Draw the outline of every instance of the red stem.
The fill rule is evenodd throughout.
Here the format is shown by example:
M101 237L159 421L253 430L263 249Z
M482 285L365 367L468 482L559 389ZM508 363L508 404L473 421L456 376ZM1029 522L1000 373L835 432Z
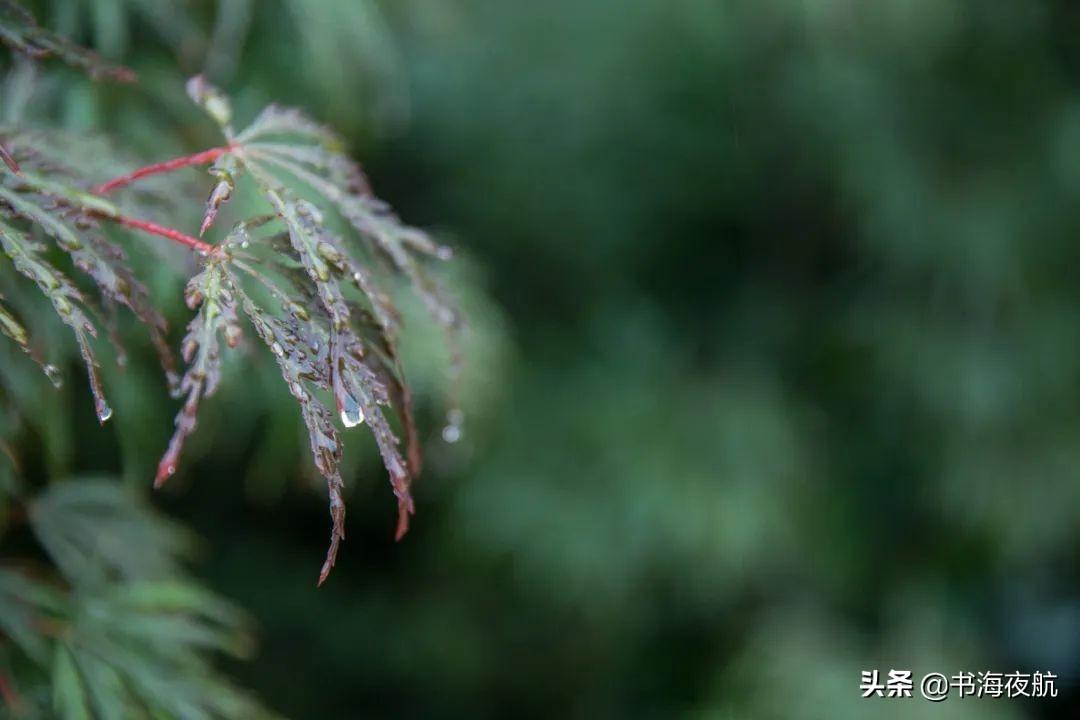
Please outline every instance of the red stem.
M102 216L103 219L112 220L125 226L137 229L151 234L160 236L186 246L205 255L215 251L215 246L171 228L165 227L152 222L121 215L115 216Z
M128 185L144 177L171 172L187 166L207 164L213 162L222 155L232 150L230 146L214 148L194 154L147 166L113 179L94 188L94 193L105 194Z
M0 143L0 157L7 166L12 172L19 173L20 169L17 163L4 146Z

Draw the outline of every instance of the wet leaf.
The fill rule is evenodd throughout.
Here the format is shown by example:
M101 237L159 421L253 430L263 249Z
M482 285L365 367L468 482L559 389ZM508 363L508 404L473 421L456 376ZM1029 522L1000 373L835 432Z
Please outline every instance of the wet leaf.
M0 246L11 259L17 271L34 282L50 301L61 320L70 327L73 332L86 368L98 418L102 423L111 416L111 410L105 399L98 372L98 365L90 345L90 338L97 336L97 329L91 321L82 295L66 276L50 264L42 255L43 247L6 222L0 220Z
M195 427L199 405L203 397L212 395L221 380L221 340L234 347L239 339L235 297L230 290L223 256L215 256L208 259L202 271L189 281L184 295L190 309L198 309L198 313L188 326L188 331L182 343L182 356L188 367L180 382L180 393L186 395L185 403L175 421L176 428L167 450L160 462L155 479L155 486L161 486L175 473L184 442Z
M109 63L93 52L77 45L63 37L40 26L30 12L11 0L0 0L0 41L15 51L35 58L54 57L74 67L84 70L94 77L104 77L126 82L135 80L135 75L130 69Z
M53 239L60 248L70 255L75 266L92 279L105 299L126 306L148 330L153 345L157 353L171 388L177 381L174 357L166 339L168 326L163 316L153 305L146 287L137 278L128 265L124 252L98 231L94 213L115 215L120 212L110 203L76 188L41 180L35 174L25 173L15 189L0 185L0 203L4 203L13 215L27 221Z
M87 693L70 652L64 644L58 644L54 653L54 660L52 672L54 710L62 720L92 720L92 715Z

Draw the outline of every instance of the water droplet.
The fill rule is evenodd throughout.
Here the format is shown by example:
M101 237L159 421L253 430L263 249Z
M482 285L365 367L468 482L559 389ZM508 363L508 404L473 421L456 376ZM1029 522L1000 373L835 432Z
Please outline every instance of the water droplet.
M444 326L452 327L458 324L458 317L456 313L453 309L443 306L439 306L436 311L436 318L438 322Z
M444 261L452 260L454 256L454 252L451 247L443 245L437 248L436 253L437 258Z
M62 376L60 371L56 366L49 364L45 364L42 369L52 384L56 389L60 389L63 384Z
M225 334L226 344L231 348L236 348L241 342L243 334L241 328L236 325L227 325L224 334Z
M346 394L341 400L340 404L340 409L341 421L346 428L351 428L361 424L364 420L363 410L352 396Z
M448 424L442 429L442 437L445 442L452 444L458 442L461 438L463 434L462 426L464 421L464 412L459 408L453 408L447 412L447 420Z
M97 415L100 423L103 424L111 418L113 414L112 408L102 403L97 407Z

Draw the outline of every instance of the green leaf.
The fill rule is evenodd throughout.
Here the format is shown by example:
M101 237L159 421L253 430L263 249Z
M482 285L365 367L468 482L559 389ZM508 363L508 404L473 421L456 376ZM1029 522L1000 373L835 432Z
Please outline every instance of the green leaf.
M43 177L32 170L56 169L55 160L35 151L27 151L23 171L0 185L0 209L38 229L53 240L72 260L75 266L93 281L105 302L123 305L146 327L170 386L174 390L178 382L174 356L167 340L168 325L160 312L154 307L147 289L136 277L120 247L106 239L97 226L99 217L118 218L121 213L115 204L79 187L75 178L64 182ZM109 417L108 407L102 396L99 403L99 419ZM26 134L15 135L20 141L27 138ZM64 178L66 171L58 173Z
M90 387L95 399L95 407L99 419L102 423L111 416L112 411L106 401L98 372L98 365L88 339L97 336L97 329L88 316L83 296L65 275L46 261L42 255L44 248L4 221L0 220L0 246L12 260L16 270L34 282L50 301L63 322L69 326L74 334L89 377Z
M154 513L120 483L110 480L86 478L52 483L30 506L31 528L66 579L80 589L104 587L114 580L134 581L160 579L173 576L178 572L177 557L189 550L191 542L187 534L158 514Z
M106 77L121 81L131 81L135 79L134 73L129 69L106 62L101 57L38 25L32 14L11 0L0 0L0 41L15 51L37 58L55 57L72 66L84 70L94 77Z
M77 664L92 688L114 676L116 682L102 684L113 689L108 696L95 701L95 706L109 705L108 713L99 709L99 714L126 718L143 715L135 708L144 708L151 717L203 718L266 717L266 713L236 688L216 678L205 651L216 650L240 656L247 654L251 648L242 614L217 596L185 583L167 580L161 583L135 583L119 585L83 598L70 638L70 647Z
M9 638L28 656L40 664L48 663L49 645L48 641L38 628L40 620L61 615L66 611L66 605L61 595L53 589L12 570L0 568L0 631Z
M0 302L0 331L5 335L17 343L24 351L29 352L29 337L25 328L21 325L4 305ZM0 295L0 301L4 297Z
M53 697L54 709L62 720L92 720L91 710L88 701L87 695L77 669L69 651L64 644L60 643L56 646L52 671Z
M159 463L155 484L159 486L175 473L186 437L195 429L198 409L202 398L213 394L219 384L221 375L221 336L229 347L235 347L241 335L237 321L235 297L230 289L224 265L224 256L216 254L207 260L202 271L190 280L184 296L190 309L198 309L198 313L188 326L188 332L182 344L182 356L189 365L180 383L180 392L187 395L184 405L175 421L176 427L168 448Z

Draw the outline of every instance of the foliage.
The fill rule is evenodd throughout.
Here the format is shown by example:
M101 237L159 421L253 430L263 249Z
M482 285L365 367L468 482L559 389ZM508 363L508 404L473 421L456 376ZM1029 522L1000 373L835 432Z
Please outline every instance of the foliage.
M11 0L1 0L0 5L0 41L13 50L37 58L54 56L72 65L83 69L98 77L108 77L118 80L129 81L134 79L134 75L129 69L107 63L94 53L78 46L59 35L41 27L27 10Z
M231 605L187 580L177 561L190 550L190 538L113 481L90 478L57 481L32 499L7 495L5 501L23 509L27 522L56 569L56 575L36 561L22 568L0 567L0 632L7 639L0 647L0 667L7 690L4 699L14 717L107 718L199 718L270 717L248 697L217 676L207 654L219 652L241 657L251 650L246 619Z
M505 350L494 365L470 344L462 402L469 403L469 432L453 447L426 441L425 474L412 541L391 547L377 458L366 433L340 433L349 503L349 549L320 593L297 581L321 547L326 503L313 495L307 432L270 351L222 362L222 382L183 451L189 479L156 498L211 541L199 572L259 618L260 654L231 673L290 716L775 718L1074 718L1080 665L1078 411L1080 285L1076 283L1080 133L1078 13L1064 0L998 4L961 0L671 0L552 0L542 3L422 0L381 1L413 108L410 124L373 138L367 118L377 111L355 66L367 28L352 20L357 1L254 2L243 46L222 44L236 71L180 63L229 89L238 117L247 122L273 98L316 112L364 151L365 169L405 218L459 231L484 265L452 264L454 292L469 314L470 337ZM171 414L141 327L123 323L131 362L121 377L99 348L114 419L99 432L85 393L69 387L43 400L25 388L49 384L13 343L0 341L0 365L29 401L0 418L9 447L36 479L55 466L119 468L135 482L151 476ZM44 126L108 131L146 161L220 143L186 98L170 46L130 1L125 60L144 80L135 88L88 83L76 73L48 73L26 111ZM868 701L858 697L859 670L896 663L921 671L1050 669L1061 673L1062 698L1042 701ZM418 430L425 441L444 381L438 333L404 294L400 351L412 382ZM188 322L175 281L182 254L120 241L176 331ZM70 331L6 283L5 302L59 367ZM121 204L128 213L198 229L203 206L186 214L130 204L142 187L167 186L175 195L206 197L214 183L179 193L186 170L128 186ZM216 241L238 220L268 212L249 174L207 234ZM183 3L205 30L218 2ZM105 51L89 21L77 31ZM237 272L260 304L257 280ZM91 4L41 0L36 8Z
M123 251L100 232L98 218L117 219L122 216L118 207L79 188L79 170L61 164L43 148L52 140L48 135L36 137L30 134L8 133L6 138L19 156L20 171L5 174L0 192L0 243L18 271L34 282L50 301L61 319L72 329L88 372L99 420L103 423L113 415L104 395L97 369L98 364L89 339L98 336L97 326L91 318L109 312L112 305L125 305L147 327L167 373L171 378L173 361L165 337L167 329L164 317L154 309L146 289L128 265ZM45 235L70 257L75 267L90 277L100 292L100 301L96 306L44 255L46 248L23 229L10 223L17 221ZM13 337L28 354L34 355L27 333L16 324ZM58 371L50 365L44 365L46 372L55 378Z
M361 170L342 153L342 140L296 111L269 106L243 132L232 131L230 103L219 91L197 76L189 84L189 94L220 126L228 145L139 170L93 187L77 170L61 163L15 132L6 136L10 166L0 190L0 215L25 227L0 223L0 239L16 270L36 284L74 334L88 373L98 418L104 424L113 414L104 394L91 341L99 333L85 295L44 256L45 248L26 233L27 226L51 238L98 287L103 302L125 305L149 330L171 383L175 386L164 318L153 308L146 290L126 263L123 252L97 231L100 219L154 233L194 249L202 256L202 270L190 281L185 295L190 308L199 310L183 343L183 357L190 365L177 390L187 396L154 483L159 486L175 473L185 439L194 430L200 400L216 391L220 378L220 333L230 348L239 345L238 307L250 319L262 341L273 351L308 428L315 465L328 482L333 531L320 582L326 580L344 535L343 482L337 467L342 452L330 414L311 389L331 392L343 424L351 428L366 420L376 440L399 505L397 537L404 535L414 508L409 487L421 464L409 391L397 350L398 310L377 281L373 263L382 262L410 281L451 340L461 321L441 286L425 272L416 254L449 260L450 250L434 244L423 232L406 226L371 194ZM241 221L221 245L216 247L169 228L128 216L103 196L148 176L208 161L216 183L210 194L199 235L205 234L244 173L252 175L272 214ZM327 225L321 209L283 185L282 174L303 185L337 211L363 243L347 242ZM2 309L3 331L34 356L27 332L10 312ZM397 448L399 442L380 406L392 406L401 414L408 445L406 461ZM252 278L276 309L271 310L243 288L237 270ZM65 59L97 68L95 59L68 52ZM50 377L57 370L39 360ZM359 295L360 303L350 297L346 285Z
M311 390L330 392L346 429L366 421L376 440L399 504L397 538L404 534L414 507L409 488L420 462L410 398L396 347L398 313L388 295L377 285L370 265L382 257L412 282L435 317L451 335L459 325L458 315L439 285L424 272L413 253L448 259L450 253L417 230L405 226L371 195L361 171L340 152L340 140L296 111L270 106L243 132L232 131L230 103L215 89L197 77L189 83L189 94L219 123L228 143L209 171L218 180L209 197L201 231L209 229L223 203L231 197L240 174L250 172L273 214L240 221L219 248L207 253L203 271L190 282L186 296L191 309L200 308L184 342L183 356L191 365L180 387L188 394L172 442L158 469L158 484L173 475L184 439L192 431L200 398L216 389L219 377L219 333L231 348L239 344L238 308L248 317L262 340L275 355L288 388L301 407L317 469L327 478L334 529L320 584L332 568L344 529L343 484L337 466L341 451L330 413ZM327 203L331 203L365 244L355 247L329 229L321 209L286 188L278 177L284 172L306 184ZM407 462L397 448L398 440L379 406L392 406L401 413L408 443ZM242 286L238 270L255 281L272 305L263 305ZM349 285L366 302L363 306L348 298Z
M0 331L60 388L66 354L39 321L32 285L70 333L87 373L97 419L102 425L115 415L107 394L110 355L122 369L128 362L125 308L155 348L170 390L183 400L173 436L159 464L155 486L175 475L185 441L195 428L199 405L222 383L225 349L246 349L242 319L271 352L308 432L314 465L327 481L332 521L331 543L318 582L326 581L344 535L343 441L327 402L331 400L345 428L368 423L398 500L397 538L404 534L415 506L409 489L421 466L419 437L399 343L402 314L393 298L399 284L408 284L445 334L457 374L461 315L426 265L451 258L450 250L403 222L373 194L359 166L346 156L342 139L296 110L271 105L241 132L233 132L229 100L199 76L188 84L189 95L221 127L226 145L125 173L117 169L131 154L99 138L36 124L0 124L0 246L10 261L0 268ZM251 650L248 622L235 608L188 579L184 566L192 545L190 538L113 481L79 478L32 482L9 438L24 438L38 409L27 406L20 370L4 360L0 373L0 526L6 541L25 548L21 560L0 566L0 707L17 717L110 718L257 718L269 715L213 668L215 653L245 658ZM44 28L18 4L0 0L0 42L32 60L54 57L99 79L134 80L134 74ZM186 370L177 372L167 314L117 228L132 229L191 251L183 259L164 251L160 268L191 273L183 296L194 313L180 347ZM183 202L151 177L207 163L213 180L198 237L144 218L154 212L183 218ZM188 20L179 4L130 3L190 52ZM120 2L97 4L98 39L111 58L124 47L111 20L122 16ZM24 86L36 77L24 61L11 76L13 106L25 106ZM216 245L202 239L234 206L242 216ZM243 3L222 3L225 25L246 14ZM233 197L247 193L261 198L262 209L244 216L251 203ZM70 25L80 12L65 9L60 24ZM451 430L459 435L460 412L451 409ZM9 106L7 123L21 114Z

